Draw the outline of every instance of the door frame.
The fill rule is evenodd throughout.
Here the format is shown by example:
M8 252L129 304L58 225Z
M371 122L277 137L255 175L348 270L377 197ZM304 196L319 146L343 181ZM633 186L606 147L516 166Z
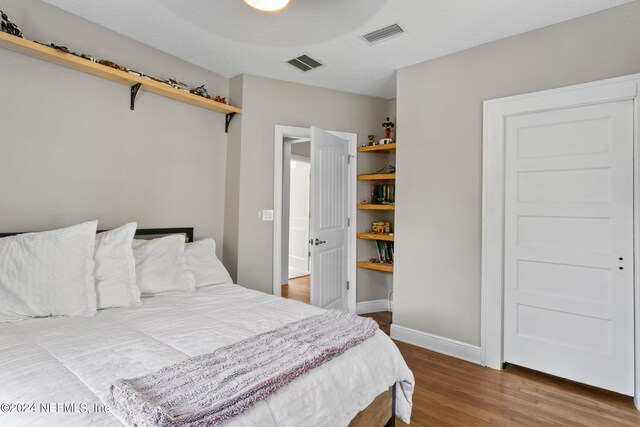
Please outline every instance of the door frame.
M484 101L483 126L482 227L481 296L481 364L494 369L502 369L504 361L503 352L504 238L504 124L507 117L551 110L559 101L565 102L569 96L571 103L576 106L626 100L634 101L634 202L634 265L633 272L634 294L634 350L635 370L634 377L635 387L634 400L636 407L640 410L640 278L636 271L636 266L640 266L640 160L637 156L640 152L639 128L640 122L640 99L637 94L640 83L640 74L627 76L521 95Z
M274 135L274 211L273 244L273 294L281 297L282 275L282 241L282 220L283 216L282 207L283 160L284 142L284 137L311 138L311 128L306 128L276 125ZM357 134L334 131L327 131L348 141L350 161L348 174L349 180L348 198L350 223L348 227L348 280L350 285L347 294L349 312L356 314L357 279L356 264L356 232L355 221L357 213L355 200L357 192ZM313 157L310 165L313 169Z

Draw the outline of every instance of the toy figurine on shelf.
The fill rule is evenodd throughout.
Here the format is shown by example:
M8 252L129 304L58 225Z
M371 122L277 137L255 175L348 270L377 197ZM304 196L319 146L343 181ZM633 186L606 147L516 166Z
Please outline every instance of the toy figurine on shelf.
M23 38L22 32L18 26L12 22L6 14L0 9L0 15L2 20L1 23L0 28L2 32L18 37Z
M66 53L70 54L71 53L69 49L65 46L57 45L51 42L46 43L42 43L38 41L35 41L35 43L52 48L60 51Z
M217 97L213 98L214 101L219 102L225 104L227 104L226 99L225 97L215 96Z
M375 145L375 135L368 135L368 146L372 146Z
M168 84L174 88L177 89L185 91L189 91L188 86L188 85L179 81L175 79L168 79Z
M391 226L389 222L379 221L381 222L373 222L371 232L374 234L381 234L385 233L390 234L391 228Z
M127 72L129 70L125 67L111 61L107 60L99 60L98 63L105 66L118 70Z
M395 126L393 122L391 122L389 117L387 117L385 122L381 124L384 130L384 139L391 139L391 131L394 127Z
M207 90L204 85L202 85L200 86L195 88L190 91L192 94L203 97L209 99L211 99L210 95L209 95Z

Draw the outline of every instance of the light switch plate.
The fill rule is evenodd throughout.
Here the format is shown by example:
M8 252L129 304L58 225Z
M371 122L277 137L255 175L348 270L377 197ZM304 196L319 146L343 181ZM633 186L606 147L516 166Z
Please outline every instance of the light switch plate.
M272 210L263 210L262 213L262 217L263 221L273 221L274 215L274 211Z

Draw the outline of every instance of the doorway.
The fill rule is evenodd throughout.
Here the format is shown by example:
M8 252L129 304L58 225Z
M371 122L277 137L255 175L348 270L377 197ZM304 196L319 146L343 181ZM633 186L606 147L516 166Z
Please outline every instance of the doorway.
M501 369L504 363L510 363L624 394L637 396L638 372L638 282L634 272L638 251L638 173L636 124L638 120L638 90L640 75L621 78L485 102L485 124L483 182L483 296L482 339L483 361L489 367Z
M282 286L282 296L309 304L311 283L310 276L310 249L309 244L310 222L311 163L310 148L310 140L303 138L285 138L283 166L283 209L282 246L283 260L282 273L286 272L285 280Z
M333 308L355 312L355 276L355 229L350 218L355 218L355 202L356 166L355 157L357 142L357 134L326 131L317 127L303 128L276 126L275 133L274 186L274 237L273 290L274 294L325 308Z

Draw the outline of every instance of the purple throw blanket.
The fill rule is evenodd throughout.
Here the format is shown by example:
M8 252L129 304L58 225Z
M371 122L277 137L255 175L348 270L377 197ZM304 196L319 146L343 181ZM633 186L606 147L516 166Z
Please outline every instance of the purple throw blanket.
M311 369L319 366L373 336L379 327L373 319L359 317L342 311L333 310L285 325L279 328L218 349L211 353L190 358L176 364L138 378L117 380L110 388L112 411L128 424L140 426L215 426L251 407L257 402L266 398Z

